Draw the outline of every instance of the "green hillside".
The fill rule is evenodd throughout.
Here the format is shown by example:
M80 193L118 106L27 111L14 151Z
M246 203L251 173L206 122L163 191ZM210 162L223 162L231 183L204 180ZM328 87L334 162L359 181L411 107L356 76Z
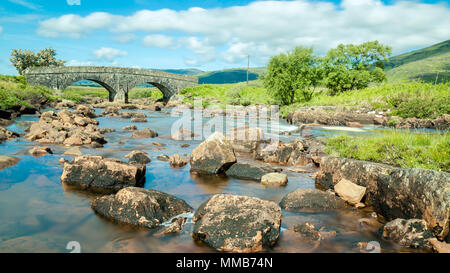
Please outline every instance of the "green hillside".
M235 68L233 69L227 69L216 71L212 71L201 73L196 75L199 79L199 84L222 84L244 82L247 80L247 70L244 68ZM250 81L258 79L259 75L265 72L265 67L258 67L256 68L250 68L249 73L249 79Z
M402 65L389 70L387 72L388 81L393 82L413 80L421 80L427 82L435 83L450 82L450 52L446 53L411 62Z
M449 40L424 48L399 55L389 58L389 62L385 64L386 71L388 70L402 65L421 60L431 57L441 55L450 52L450 40Z

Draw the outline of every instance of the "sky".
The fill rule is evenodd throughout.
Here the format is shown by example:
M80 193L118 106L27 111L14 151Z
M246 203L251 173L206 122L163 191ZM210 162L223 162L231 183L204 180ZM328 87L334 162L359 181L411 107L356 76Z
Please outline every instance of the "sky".
M17 75L9 60L11 49L27 49L35 51L49 47L56 49L59 58L67 61L66 65L86 65L165 69L196 68L206 71L247 66L247 55L250 55L251 67L265 66L271 56L287 51L299 45L313 48L316 54L322 55L339 44L360 43L371 40L377 40L393 48L393 55L424 47L450 39L450 5L448 0L441 1L347 0L338 1L312 0L282 1L258 1L238 0L228 1L206 0L184 1L172 0L101 0L0 0L0 74Z

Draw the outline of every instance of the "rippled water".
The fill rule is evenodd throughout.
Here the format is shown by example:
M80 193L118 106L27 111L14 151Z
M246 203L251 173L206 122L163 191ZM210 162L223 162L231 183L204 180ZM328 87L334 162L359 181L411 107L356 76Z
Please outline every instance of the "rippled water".
M58 161L61 157L72 158L61 154L68 148L58 145L51 146L54 154L35 158L27 154L28 149L38 144L21 139L0 143L0 154L17 156L21 160L18 164L0 171L0 252L71 252L65 248L68 242L75 241L80 243L82 252L214 252L215 250L201 243L194 242L191 236L192 224L188 221L183 232L176 235L156 236L158 229L151 230L132 227L111 222L95 214L90 207L91 201L97 196L85 192L66 188L59 182L63 167ZM148 114L148 123L135 123L138 129L149 128L157 131L160 137L152 139L130 139L131 132L121 131L123 127L131 124L129 119L123 119L112 117L99 117L99 128L115 128L117 132L104 134L108 142L102 149L82 148L82 154L97 154L121 159L132 150L141 150L147 152L153 160L147 166L145 188L154 189L172 194L183 199L195 208L215 193L226 193L253 196L273 201L278 203L285 194L297 188L314 188L314 180L307 174L288 172L289 181L286 187L265 187L257 182L221 177L199 176L189 173L189 166L179 169L172 169L167 162L160 161L155 158L161 154L171 155L175 153L187 156L200 141L176 141L168 138L172 124L179 118L158 112L135 110ZM349 209L339 211L319 213L295 213L283 211L282 232L279 241L271 251L276 252L359 252L357 242L380 241L383 251L411 251L378 239L374 229L363 230L358 227L358 219L369 216L372 211L367 208L360 210ZM296 237L288 228L306 221L329 230L336 230L337 236L333 239L324 241L318 246L312 246ZM22 116L7 128L19 132L24 132L26 122L39 120L34 116ZM317 128L310 132L316 135L329 135L336 131ZM280 125L280 131L291 131L296 128L282 121ZM289 136L281 136L282 140L288 140L300 135L293 134ZM164 148L153 145L154 141L167 144ZM192 144L186 148L181 148L180 144Z

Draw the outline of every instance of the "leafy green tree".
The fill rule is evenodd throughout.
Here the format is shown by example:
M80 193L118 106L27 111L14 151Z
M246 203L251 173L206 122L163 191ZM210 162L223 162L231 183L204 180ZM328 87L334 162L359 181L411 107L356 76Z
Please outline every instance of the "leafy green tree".
M377 41L369 41L359 45L349 44L346 45L340 44L337 48L331 49L323 59L323 65L325 73L324 84L331 90L332 94L335 94L349 90L363 88L367 87L370 82L380 82L385 81L386 77L383 71L384 63L388 61L388 57L391 53L391 47L383 45Z
M10 60L12 64L17 70L21 76L28 67L54 66L63 66L66 61L56 59L56 51L51 48L46 48L38 51L37 54L30 50L12 49L11 56Z
M293 104L296 92L300 92L303 96L305 100L310 100L315 88L319 82L322 72L318 58L314 56L312 48L295 47L295 49L287 53L283 53L277 56L272 57L269 62L266 75L264 77L264 85L279 103L283 105Z

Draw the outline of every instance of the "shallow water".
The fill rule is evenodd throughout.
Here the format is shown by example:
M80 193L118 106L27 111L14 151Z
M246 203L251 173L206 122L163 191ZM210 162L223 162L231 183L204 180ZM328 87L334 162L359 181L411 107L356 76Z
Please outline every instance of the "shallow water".
M27 150L37 144L21 139L0 143L0 154L17 156L21 160L18 164L0 171L0 252L70 252L65 246L72 241L80 242L81 252L213 252L217 250L192 240L191 233L193 225L189 220L181 234L159 237L155 235L160 229L147 230L114 223L96 215L90 207L91 202L96 196L83 191L78 191L64 187L60 182L62 166L58 161L61 157L72 158L61 154L68 148L60 145L50 145L55 154L38 157L27 155ZM215 193L226 193L253 196L273 201L278 203L285 194L297 188L314 188L314 180L307 174L288 172L289 181L286 187L265 187L257 182L222 177L200 176L191 174L188 166L178 169L172 169L167 162L160 161L155 158L161 154L171 155L175 153L188 156L192 150L201 140L175 141L167 137L170 133L172 124L179 118L164 113L140 110L129 110L147 113L148 123L134 123L139 129L150 128L159 132L159 137L151 139L130 139L131 132L121 131L123 127L131 124L130 120L112 117L99 117L99 128L115 128L116 132L104 134L108 142L102 149L82 148L82 154L94 154L126 160L122 157L133 150L141 150L147 152L153 160L147 166L145 188L154 189L172 194L183 199L195 209ZM295 213L283 211L282 232L278 242L271 251L276 252L359 252L357 242L378 241L384 251L413 251L380 240L376 235L376 228L362 230L358 225L358 218L370 217L371 211L369 207L361 210L350 209L339 211L316 213ZM319 228L337 231L337 237L323 242L318 246L313 246L302 240L287 229L306 220ZM7 128L22 133L26 127L26 122L39 120L36 116L22 116ZM320 136L325 136L334 133L320 128L312 128L309 133ZM280 131L293 131L297 128L282 121L280 125ZM301 136L295 133L289 136L280 136L285 141ZM165 147L154 146L153 142L166 143ZM237 120L236 125L244 124L244 120ZM375 129L370 127L362 130L369 132ZM186 148L181 148L180 144L191 144Z

